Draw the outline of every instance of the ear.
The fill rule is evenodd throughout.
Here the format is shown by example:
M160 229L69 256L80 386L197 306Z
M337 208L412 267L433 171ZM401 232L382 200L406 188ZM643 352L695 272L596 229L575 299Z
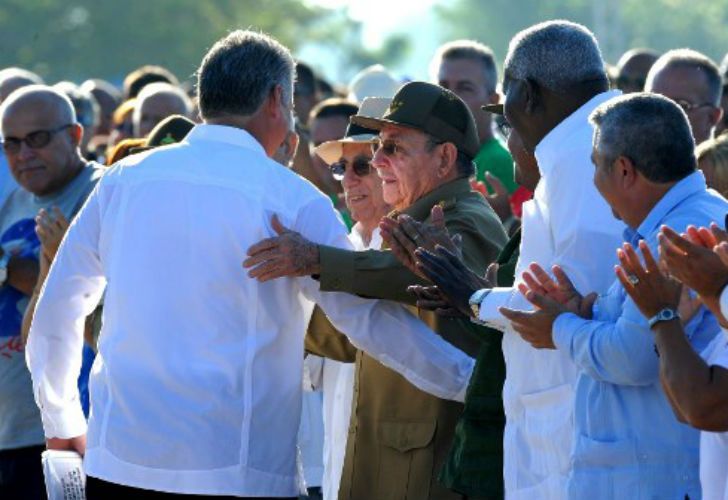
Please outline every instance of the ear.
M534 114L537 109L541 106L542 96L541 88L538 83L531 79L522 80L525 103L525 107L524 108L527 114Z
M615 161L612 166L613 169L617 169L618 181L624 189L630 188L637 182L640 175L633 163L632 160L624 156L619 156Z
M710 119L711 117L711 122L713 126L717 125L723 117L724 112L722 108L720 107L715 107L711 112Z
M73 124L69 129L69 133L72 143L74 147L79 147L83 139L84 131L83 127L79 124Z
M277 83L271 90L266 100L265 105L266 109L270 115L274 118L279 118L279 116L282 112L283 91L281 85Z
M449 175L456 168L457 148L453 143L447 142L440 145L441 149L441 161L437 169L438 177L443 178Z

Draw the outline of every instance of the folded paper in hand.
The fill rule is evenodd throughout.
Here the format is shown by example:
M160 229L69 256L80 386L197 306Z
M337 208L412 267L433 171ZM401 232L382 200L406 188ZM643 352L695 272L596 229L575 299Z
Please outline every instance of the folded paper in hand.
M86 478L83 466L83 459L80 454L74 451L47 450L41 454L46 488L49 500L85 500L85 488Z

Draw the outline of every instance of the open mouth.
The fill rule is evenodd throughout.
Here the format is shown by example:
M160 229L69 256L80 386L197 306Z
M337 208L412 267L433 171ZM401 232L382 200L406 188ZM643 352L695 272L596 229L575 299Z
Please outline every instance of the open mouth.
M350 203L358 203L364 200L369 197L366 195L351 195L353 196L348 196L347 199Z

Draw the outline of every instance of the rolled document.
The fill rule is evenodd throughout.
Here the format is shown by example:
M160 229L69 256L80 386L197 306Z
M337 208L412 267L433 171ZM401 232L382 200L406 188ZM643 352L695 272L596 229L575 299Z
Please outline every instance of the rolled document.
M41 454L46 488L49 500L85 500L85 488L86 478L83 466L83 459L81 455L74 451L47 450Z

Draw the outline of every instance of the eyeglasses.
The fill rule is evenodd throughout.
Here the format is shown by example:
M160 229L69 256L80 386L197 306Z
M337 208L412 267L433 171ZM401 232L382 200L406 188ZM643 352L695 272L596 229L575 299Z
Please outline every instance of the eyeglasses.
M376 155L376 154L380 149L385 156L390 157L394 156L399 153L403 151L403 150L395 141L391 140L382 140L376 139L371 143L372 152L372 156Z
M358 157L351 162L351 165L354 172L358 177L365 177L371 173L371 161L362 157ZM331 164L329 168L335 180L342 181L345 174L347 162L346 160L341 160L341 161Z
M699 104L693 103L685 99L675 99L675 102L687 113L694 110L704 107L716 107L711 103L703 103Z
M25 143L30 149L39 149L48 145L55 134L65 129L73 126L75 124L67 124L54 129L34 131L28 134L23 138L7 137L3 138L2 145L5 152L9 154L16 154L20 151L22 143Z

